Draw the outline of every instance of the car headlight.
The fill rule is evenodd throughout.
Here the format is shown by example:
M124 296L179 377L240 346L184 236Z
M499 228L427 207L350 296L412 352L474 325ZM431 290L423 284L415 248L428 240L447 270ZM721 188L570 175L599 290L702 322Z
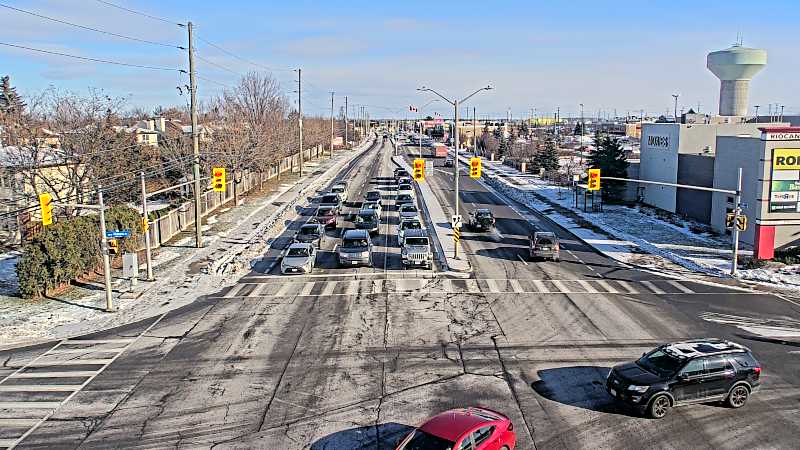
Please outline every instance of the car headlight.
M361 253L361 257L362 257L366 258L370 256L370 252L368 251L366 251Z
M646 392L649 388L649 386L630 385L628 388L629 391L632 391L640 394Z

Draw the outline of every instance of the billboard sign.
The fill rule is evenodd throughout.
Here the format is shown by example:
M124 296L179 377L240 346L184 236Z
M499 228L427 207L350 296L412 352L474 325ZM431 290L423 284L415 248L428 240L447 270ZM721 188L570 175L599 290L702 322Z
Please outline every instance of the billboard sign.
M769 208L769 212L774 213L796 213L800 212L800 148L773 148L772 159Z

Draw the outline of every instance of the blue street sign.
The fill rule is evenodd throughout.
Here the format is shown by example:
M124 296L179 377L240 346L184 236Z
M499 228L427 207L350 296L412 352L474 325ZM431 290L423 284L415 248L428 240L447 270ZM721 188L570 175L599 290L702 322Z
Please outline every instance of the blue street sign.
M126 238L130 237L132 231L128 230L109 230L111 231L106 231L106 238Z

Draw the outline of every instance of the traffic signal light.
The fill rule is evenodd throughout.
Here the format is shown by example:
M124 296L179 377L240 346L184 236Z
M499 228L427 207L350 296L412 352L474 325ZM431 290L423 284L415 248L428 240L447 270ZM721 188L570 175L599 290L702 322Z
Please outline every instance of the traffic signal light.
M600 189L601 177L601 173L600 169L588 169L588 175L587 190L591 191L595 191Z
M54 208L51 194L45 192L39 195L39 200L41 211L41 218L43 226L51 225L53 221L52 213Z
M213 191L218 192L226 192L226 181L225 168L221 167L216 167L212 169L212 183Z
M470 178L477 179L481 177L481 171L482 163L480 157L471 157L470 160Z
M423 181L425 176L425 159L415 159L413 162L413 179L419 181Z
M108 242L109 253L118 254L119 254L119 241L116 239L109 239Z

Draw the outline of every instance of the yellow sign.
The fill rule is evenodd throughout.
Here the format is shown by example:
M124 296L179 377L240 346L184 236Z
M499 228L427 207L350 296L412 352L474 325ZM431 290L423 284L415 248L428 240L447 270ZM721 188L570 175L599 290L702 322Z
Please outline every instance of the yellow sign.
M591 191L595 191L600 189L601 173L600 169L588 169L588 175L587 190Z
M39 195L39 201L41 210L42 222L43 226L51 225L53 222L52 212L54 207L52 203L52 195L46 192Z
M773 150L773 170L800 170L800 149L777 148Z
M470 178L477 179L481 178L482 162L480 157L471 157L470 160Z
M226 174L225 168L221 167L212 168L212 185L213 191L218 192L226 192Z
M424 181L425 175L425 159L415 159L413 162L413 176L414 180L420 181Z

